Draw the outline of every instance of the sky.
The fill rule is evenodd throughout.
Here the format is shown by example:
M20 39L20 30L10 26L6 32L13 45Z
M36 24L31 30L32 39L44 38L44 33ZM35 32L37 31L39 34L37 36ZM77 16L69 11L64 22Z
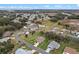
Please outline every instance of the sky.
M11 10L11 9L15 10L19 10L20 8L20 10L33 9L79 9L79 4L0 4L0 10Z

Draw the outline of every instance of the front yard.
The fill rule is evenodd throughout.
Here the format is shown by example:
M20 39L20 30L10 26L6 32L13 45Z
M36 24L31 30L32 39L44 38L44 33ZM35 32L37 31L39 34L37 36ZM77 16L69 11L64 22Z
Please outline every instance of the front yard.
M35 43L38 36L42 35L42 33L40 32L35 32L32 36L31 32L28 36L29 37L25 37L25 35L21 35L21 38L32 44L34 44Z
M50 43L50 39L49 41L48 38L45 37L44 43L43 41L42 43L38 45L38 47L43 49L46 50L49 43Z

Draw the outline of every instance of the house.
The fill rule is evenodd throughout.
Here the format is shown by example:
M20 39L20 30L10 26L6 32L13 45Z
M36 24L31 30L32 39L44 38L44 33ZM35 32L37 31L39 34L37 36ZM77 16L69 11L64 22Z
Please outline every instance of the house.
M53 42L50 42L46 51L46 52L50 52L51 50L58 49L60 46L60 44L55 41L51 41Z
M23 14L22 17L28 18L29 14Z
M29 31L27 31L24 33L26 37L29 35Z
M60 44L55 41L54 41L50 42L50 44L48 46L48 48L52 49L50 50L57 49L60 47Z
M21 48L20 48L16 50L15 53L16 54L32 54L32 51L28 50L25 50Z
M61 31L66 32L70 32L66 29L62 29Z
M30 16L28 20L31 21L35 18L35 14L34 14L30 15Z
M59 30L59 28L57 27L52 28L55 30Z
M27 29L27 27L25 26L22 28Z
M15 18L17 19L12 20L12 22L17 23L22 23L19 21L20 17Z
M5 16L4 14L3 18L7 18L6 14Z
M28 35L29 34L28 30L26 33L25 31L25 35Z
M67 46L64 50L63 54L78 54L79 52L78 53L75 49L68 47Z
M61 13L68 16L69 16L73 15L68 13L63 12Z
M34 44L35 48L36 47L45 40L45 38L41 36L39 36L38 38L37 36L36 42ZM34 51L35 51L35 50L34 49Z
M47 26L43 25L40 25L39 23L39 26L38 24L39 28L45 28Z
M55 32L59 31L59 28L57 27L52 28L50 31Z
M6 31L3 35L3 37L10 37L13 33L10 31Z
M29 25L28 24L28 28L32 31L34 31L38 29L38 25L33 23Z
M79 32L76 32L76 35L79 39Z
M51 13L44 13L52 17L56 15L58 13L53 13L55 12Z
M36 40L38 43L42 43L45 39L44 37L40 36L39 37L38 36Z
M31 24L31 21L25 22L28 26L29 25Z
M49 20L52 19L48 16L46 16L45 20Z
M77 37L78 39L79 37L79 32L75 31L72 31L71 34Z
M7 37L0 39L0 42L7 42L10 38L11 37Z
M20 21L15 19L16 20L11 20L15 23L22 23Z

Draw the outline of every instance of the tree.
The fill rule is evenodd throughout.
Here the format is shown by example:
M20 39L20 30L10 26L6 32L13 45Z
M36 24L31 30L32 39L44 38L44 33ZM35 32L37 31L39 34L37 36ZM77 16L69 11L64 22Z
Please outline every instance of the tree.
M0 26L8 25L10 23L10 19L8 18L0 18Z
M70 41L72 38L68 36L64 36L60 34L58 34L51 32L46 32L45 34L45 38L46 37L50 40L54 40L58 42L66 42L66 43Z
M69 29L70 26L67 24L64 25L66 29Z
M2 36L5 31L4 27L2 28L1 26L0 31L0 38L2 38Z
M68 15L61 14L63 13L59 13L54 16L48 16L52 19L49 19L54 22L57 22L58 20L62 20Z
M12 22L10 25L14 27L16 28L14 29L18 29L22 28L22 24L20 23L16 23Z
M16 29L15 26L7 25L9 26L5 26L5 31L14 31Z
M0 43L1 44L0 47L0 54L6 54L10 52L11 52L14 47L14 44L10 42L12 41L10 40L6 41L8 42L4 42ZM2 46L4 47L1 47Z
M19 19L20 22L24 22L23 23L28 21L28 19L24 17L23 19Z
M72 14L74 15L68 16L68 19L79 19L79 15L78 15Z

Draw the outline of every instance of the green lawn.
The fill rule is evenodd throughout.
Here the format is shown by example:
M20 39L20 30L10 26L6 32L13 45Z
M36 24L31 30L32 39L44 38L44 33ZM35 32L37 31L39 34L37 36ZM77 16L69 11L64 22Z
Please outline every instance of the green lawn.
M46 50L48 45L50 42L51 41L47 39L49 38L45 38L44 42L41 43L41 45L40 43L38 47L43 49Z
M32 50L32 49L26 46L23 46L20 48L28 50Z
M23 35L21 35L21 38L32 44L34 44L36 42L36 38L41 35L43 34L39 32L34 33L33 35L31 34L30 33L28 37L26 37Z
M41 23L44 25L46 25L45 32L50 30L55 23L52 22L48 20L46 20Z

